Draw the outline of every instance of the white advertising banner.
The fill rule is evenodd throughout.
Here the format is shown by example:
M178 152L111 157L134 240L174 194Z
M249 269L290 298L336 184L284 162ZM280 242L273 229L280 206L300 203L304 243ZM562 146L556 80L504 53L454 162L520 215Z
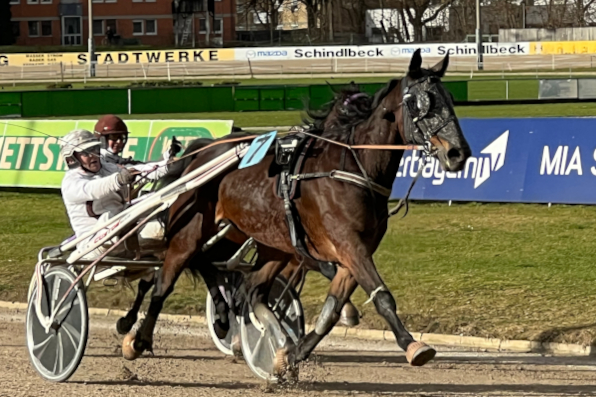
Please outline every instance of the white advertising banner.
M357 59L410 58L416 49L420 48L423 56L432 56L441 57L447 54L451 56L465 56L476 57L477 51L475 43L448 43L422 44L390 45L338 46L303 46L260 48L236 48L235 53L235 59L256 61L332 59ZM484 43L484 55L490 56L530 55L530 43Z

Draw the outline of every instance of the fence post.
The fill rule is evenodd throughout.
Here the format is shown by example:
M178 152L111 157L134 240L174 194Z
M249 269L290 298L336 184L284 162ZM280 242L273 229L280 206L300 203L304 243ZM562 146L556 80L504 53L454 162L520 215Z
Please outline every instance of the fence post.
M552 70L555 70L555 56L553 53L552 58Z
M510 99L509 98L509 80L504 81L506 82L506 100Z
M144 67L144 64L141 63L142 71L143 71L144 79L147 80L147 74Z
M171 81L170 66L170 62L166 62L167 66L167 71L168 81Z
M61 78L61 82L64 82L64 70L63 66L64 68L63 62L60 62L60 66Z
M132 114L132 107L131 94L131 90L132 89L128 88L128 113L129 115Z

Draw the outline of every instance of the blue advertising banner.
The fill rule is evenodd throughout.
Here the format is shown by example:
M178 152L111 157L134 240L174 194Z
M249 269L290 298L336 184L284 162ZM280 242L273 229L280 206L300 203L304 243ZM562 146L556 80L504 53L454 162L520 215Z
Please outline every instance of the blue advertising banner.
M525 119L461 119L460 122L473 154L462 171L455 173L445 173L434 158L429 160L411 194L411 199L469 201L545 203L596 204L596 118L529 118ZM419 166L420 152L410 151L403 158L393 187L392 198L397 199L404 195Z

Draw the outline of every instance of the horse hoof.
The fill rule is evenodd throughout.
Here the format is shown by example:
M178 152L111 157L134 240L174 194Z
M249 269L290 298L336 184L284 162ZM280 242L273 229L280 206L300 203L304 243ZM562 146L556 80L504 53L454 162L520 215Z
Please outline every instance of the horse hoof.
M358 311L355 307L351 301L347 301L342 308L340 316L340 323L347 327L351 327L355 326L359 324L359 315Z
M406 357L411 366L422 366L431 360L435 357L436 353L435 349L427 345L423 342L413 342L408 345L406 353Z
M130 332L136 320L134 321L129 322L127 318L125 317L121 317L117 322L116 326L118 334L123 335L125 335Z
M136 351L134 348L135 336L133 333L129 333L124 337L122 347L122 351L123 357L127 360L134 360L140 356L141 352Z
M289 366L288 355L288 350L285 348L281 348L276 351L275 361L274 359L273 374L279 378L283 378L288 371Z

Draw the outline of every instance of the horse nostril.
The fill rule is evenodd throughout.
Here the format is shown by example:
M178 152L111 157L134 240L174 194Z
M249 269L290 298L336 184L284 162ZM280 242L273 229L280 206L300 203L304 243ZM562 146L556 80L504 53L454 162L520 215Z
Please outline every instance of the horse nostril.
M462 153L460 150L453 148L452 148L448 151L447 156L447 158L453 161L458 161L462 159Z

